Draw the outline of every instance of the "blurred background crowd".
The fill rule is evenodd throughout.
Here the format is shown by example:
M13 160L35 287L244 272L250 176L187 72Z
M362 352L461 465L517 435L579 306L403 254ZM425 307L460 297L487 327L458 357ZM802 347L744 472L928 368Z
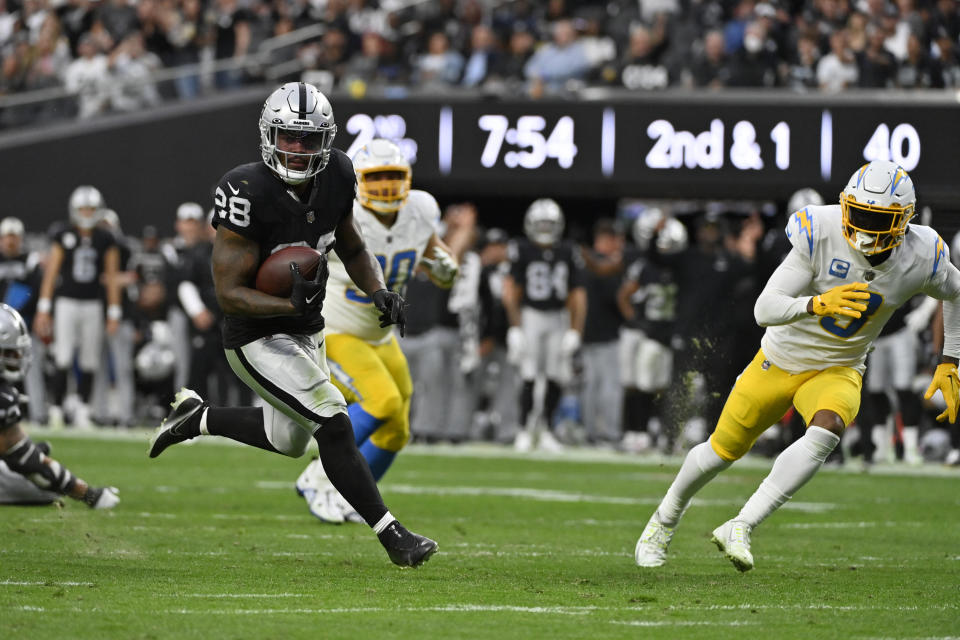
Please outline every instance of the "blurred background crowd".
M754 302L768 277L791 248L783 231L791 210L822 201L818 193L805 188L783 208L772 203L622 200L587 228L568 210L566 232L555 246L573 246L581 272L574 279L586 290L587 312L582 342L570 356L573 367L553 415L544 416L541 401L526 425L521 425L521 379L510 352L503 291L521 231L482 227L483 215L473 203L450 204L445 211L438 231L459 256L462 272L452 291L438 289L420 272L408 283L409 316L402 347L408 359L415 386L411 420L413 440L425 443L483 441L528 448L538 444L518 437L533 420L544 424L539 447L591 446L630 452L677 452L709 435L738 372L754 356L762 332L753 319ZM218 309L209 267L212 233L207 211L189 201L170 214L175 235L148 226L139 237L124 235L117 212L98 208L99 228L108 231L122 255L117 277L124 290L119 327L98 337L102 353L91 392L82 392L83 364L74 360L68 377L65 400L55 400L53 348L34 333L35 366L27 384L31 421L67 428L121 427L156 424L165 415L174 390L185 384L218 405L249 405L254 399L228 370L220 340ZM880 352L888 340L914 356L899 355L895 365L901 375L872 377L869 360L861 413L838 452L865 462L960 462L960 431L948 432L930 418L940 410L919 400L938 359L943 326L940 311L921 296L899 310L876 344ZM52 238L62 243L75 224L72 216L49 231L28 228L13 216L0 220L0 298L20 309L31 327ZM779 425L765 433L753 452L773 456L804 430L798 416L788 413ZM55 298L71 297L70 278L63 275ZM953 240L952 259L960 258L960 233ZM933 214L928 208L920 215L927 224Z
M252 83L302 80L316 84L321 90L342 89L357 97L374 93L400 98L412 91L472 90L495 95L568 95L603 87L639 92L667 88L778 87L835 92L851 88L954 88L960 86L960 11L956 0L551 0L149 0L0 0L0 126L67 117L89 118L108 111L136 112L168 100L183 100Z

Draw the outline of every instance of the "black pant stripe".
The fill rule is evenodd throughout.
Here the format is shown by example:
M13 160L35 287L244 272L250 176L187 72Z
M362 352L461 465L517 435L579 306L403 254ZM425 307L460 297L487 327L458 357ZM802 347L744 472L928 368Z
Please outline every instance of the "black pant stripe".
M288 407L301 416L320 426L326 419L311 411L305 406L294 396L278 386L255 369L242 352L242 348L231 349L240 363L253 379L273 396L282 402Z

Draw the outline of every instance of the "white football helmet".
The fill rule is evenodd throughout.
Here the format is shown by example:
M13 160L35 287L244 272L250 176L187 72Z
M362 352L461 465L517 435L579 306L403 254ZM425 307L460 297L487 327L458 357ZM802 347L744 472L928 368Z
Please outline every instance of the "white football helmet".
M661 254L673 254L685 250L688 245L688 235L685 225L659 208L651 207L642 211L634 221L632 230L634 241L641 250L648 251L654 238L657 251Z
M76 188L72 193L69 200L69 217L72 224L81 229L92 229L97 225L102 217L105 204L103 197L97 188L88 185L84 185Z
M371 140L357 151L353 159L353 163L357 178L357 199L362 206L379 214L392 214L399 210L405 201L411 188L412 170L410 165L400 148L392 141L380 137Z
M14 308L4 303L0 303L0 362L3 378L12 383L21 381L30 365L32 356L30 335L23 318Z
M564 215L561 208L553 199L543 198L533 202L526 211L524 221L524 230L529 239L539 245L548 246L556 244L562 238L565 222Z
M23 236L25 231L23 222L18 217L9 216L0 220L0 236L10 235Z
M794 192L788 201L787 208L787 213L791 214L802 209L807 206L821 206L825 204L821 195L815 190L811 188L803 188Z
M894 162L875 159L854 172L840 196L844 235L851 246L866 255L873 255L892 249L901 243L906 233L908 223L915 214L916 195L912 180L905 170Z
M329 162L331 146L337 130L331 103L314 85L299 83L285 83L267 98L260 116L259 127L261 139L260 147L263 161L276 175L289 184L301 184L323 170ZM287 144L298 141L301 151L285 151L279 148L285 142L277 136L288 138Z

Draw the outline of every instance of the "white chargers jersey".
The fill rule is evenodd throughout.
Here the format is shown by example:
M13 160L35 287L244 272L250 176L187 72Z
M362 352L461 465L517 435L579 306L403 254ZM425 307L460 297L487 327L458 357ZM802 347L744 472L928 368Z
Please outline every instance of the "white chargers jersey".
M782 369L795 373L838 366L852 367L863 373L865 360L873 342L896 309L920 292L942 300L956 300L960 294L960 274L950 261L948 247L936 232L929 227L911 224L902 243L893 249L890 257L878 266L871 266L864 255L851 247L842 233L842 214L840 205L809 206L793 214L785 230L794 249L771 279L757 303L757 318L764 316L775 320L760 323L769 325L762 340L762 350L769 360ZM841 285L854 282L868 283L867 308L858 319L841 316L818 316L805 313L808 296L814 296ZM770 308L780 304L780 310Z
M388 228L380 221L379 216L355 201L353 208L353 215L360 228L367 247L380 263L387 288L401 294L415 267L419 264L430 239L438 228L440 212L437 202L429 193L421 190L411 190L406 201L400 209L394 224ZM325 332L329 334L351 334L373 344L382 344L392 335L393 325L381 329L379 319L380 313L369 298L352 281L339 257L333 251L329 256L329 275L323 311L326 322Z

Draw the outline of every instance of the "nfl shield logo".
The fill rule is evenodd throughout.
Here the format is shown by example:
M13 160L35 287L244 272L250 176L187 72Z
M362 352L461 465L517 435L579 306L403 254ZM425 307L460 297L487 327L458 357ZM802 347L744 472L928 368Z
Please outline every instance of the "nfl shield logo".
M313 211L310 211L306 213L306 221L309 223L313 223L315 219L315 215Z

